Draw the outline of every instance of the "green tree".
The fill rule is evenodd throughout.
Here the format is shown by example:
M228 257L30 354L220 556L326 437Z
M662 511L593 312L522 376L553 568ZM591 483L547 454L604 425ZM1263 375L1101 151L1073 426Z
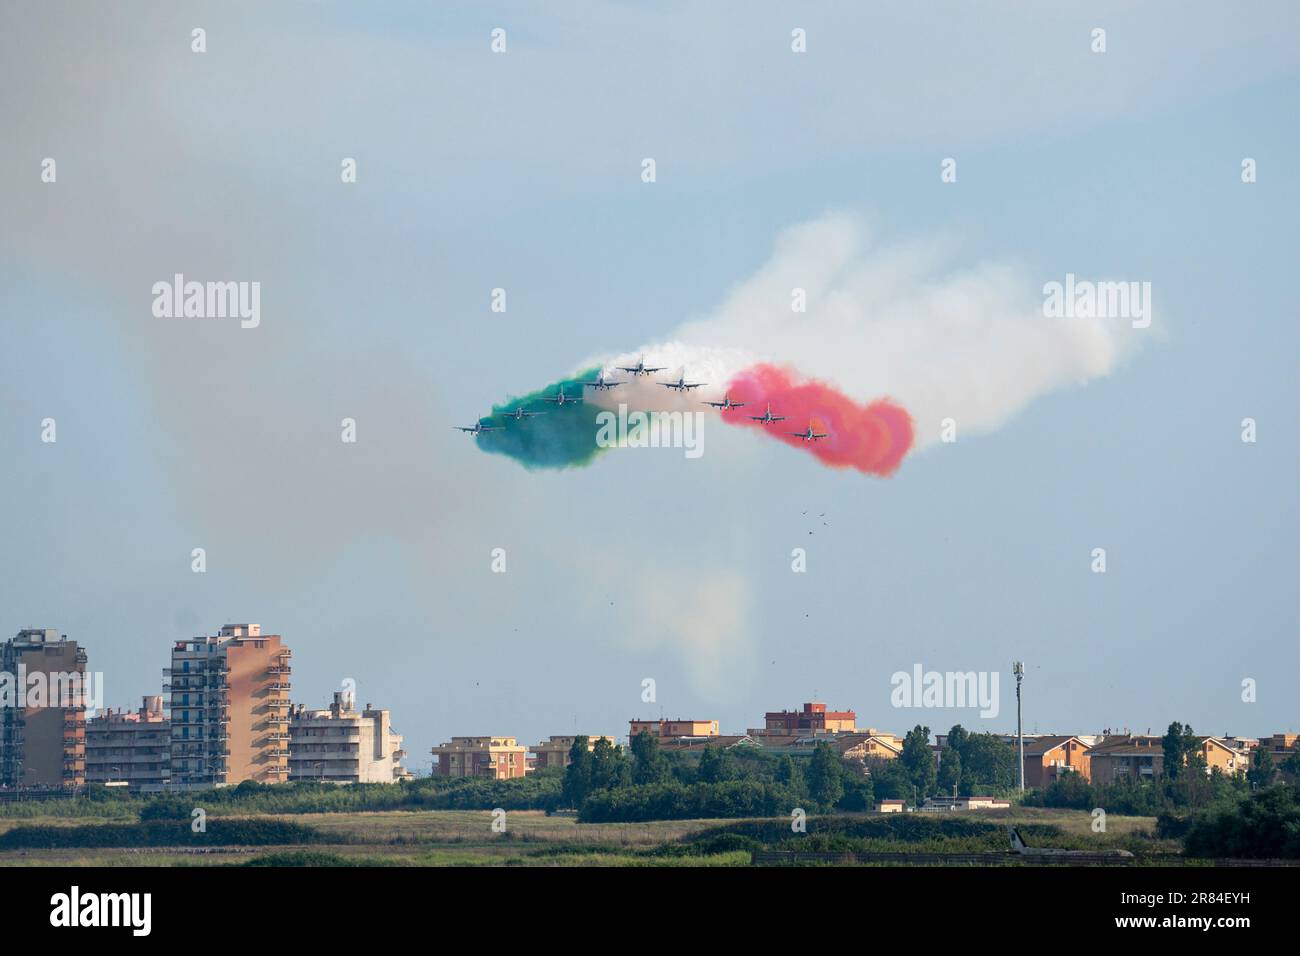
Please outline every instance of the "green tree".
M847 770L843 775L844 793L836 805L837 809L852 812L870 811L873 807L875 798L873 779L869 776L851 772Z
M947 736L946 746L962 754L969 734L960 724L952 726Z
M774 778L776 782L787 787L794 792L800 792L804 786L803 774L790 755L786 754L778 761L774 773Z
M606 790L631 785L631 772L622 749L614 744L606 737L601 737L596 742L592 751L591 790Z
M902 752L899 758L905 768L914 787L918 801L929 795L933 792L936 779L936 766L934 757L929 745L929 727L918 725L905 736Z
M950 746L941 751L941 759L937 779L937 784L939 791L946 795L954 794L960 786L962 774L962 766L960 752Z
M1254 751L1252 756L1251 765L1247 771L1247 781L1253 789L1262 789L1271 783L1276 772L1275 762L1271 753L1267 746L1261 743Z
M665 783L671 778L671 771L667 760L659 750L658 740L643 730L633 738L630 744L634 765L632 771L632 782L637 785L645 785Z
M815 747L810 762L807 779L809 796L821 809L830 810L838 803L844 793L843 766L841 758L826 742L818 742Z
M894 799L913 800L914 794L913 784L910 775L900 759L872 761L870 768L875 800Z
M1163 762L1163 774L1171 780L1177 780L1187 768L1188 760L1195 755L1199 757L1199 743L1191 726L1176 721L1171 723L1162 740ZM1204 762L1202 757L1201 768L1203 770Z
M1280 764L1280 769L1291 781L1295 782L1300 781L1300 749L1296 749Z
M1184 839L1185 856L1199 858L1273 858L1300 859L1300 795L1294 787L1271 787L1256 792L1232 805L1220 805L1194 816Z
M706 746L701 756L697 770L697 779L704 783L718 783L732 778L734 773L727 755L722 749L710 745Z
M962 769L960 790L962 794L968 795L981 791L1005 791L1017 785L1017 749L991 733L969 734L965 739L961 755Z
M569 751L569 764L566 770L561 792L563 801L567 806L578 808L592 789L594 762L589 746L589 738L584 735L576 737Z

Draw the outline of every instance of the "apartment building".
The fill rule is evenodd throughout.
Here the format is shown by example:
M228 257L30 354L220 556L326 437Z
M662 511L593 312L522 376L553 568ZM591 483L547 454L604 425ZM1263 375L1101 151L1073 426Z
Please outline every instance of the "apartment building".
M1222 738L1212 736L1198 737L1201 753L1209 773L1218 770L1227 775L1242 775L1249 769L1250 763L1249 751L1235 747Z
M844 759L863 764L880 760L896 759L901 753L902 741L894 734L867 728L860 732L848 733L814 733L800 736L771 733L762 733L749 739L769 753L780 756L810 757L819 744L826 744Z
M170 780L170 722L165 715L162 695L144 697L139 711L105 710L86 722L86 778L89 783L124 784L132 791L160 792Z
M1089 772L1091 781L1095 784L1109 784L1119 779L1142 780L1153 780L1163 773L1163 748L1161 738L1152 736L1124 735L1108 737L1089 751Z
M530 769L527 761L528 748L518 744L516 738L503 736L481 736L477 737L454 737L448 742L432 748L435 774L446 777L486 777L494 779L511 779L525 776Z
M851 733L856 731L856 715L854 711L828 711L825 703L806 701L798 711L769 712L765 714L765 726L762 730L752 729L748 732L752 737L766 734L803 736L811 734L832 733Z
M1026 741L1024 747L1025 775L1026 786L1036 788L1046 787L1064 774L1077 773L1086 781L1091 779L1089 754L1093 747L1077 736L1039 736Z
M1155 736L1126 735L1106 739L1091 749L1088 754L1092 781L1096 783L1109 783L1122 778L1143 780L1160 777L1164 770L1163 738ZM1249 753L1230 746L1223 738L1206 736L1197 738L1199 751L1205 763L1207 773L1216 770L1229 775L1242 774L1249 768Z
M902 752L902 739L895 734L869 729L863 732L838 735L827 743L845 759L865 762L879 760L890 760L898 758Z
M309 780L334 783L391 783L412 776L400 763L407 753L402 748L403 737L392 730L389 710L374 709L369 703L361 713L356 711L350 695L336 691L329 709L309 710L300 705L294 710L289 727L289 781Z
M1263 747L1269 751L1275 762L1279 764L1294 755L1300 748L1300 735L1293 733L1277 733L1260 739L1256 745Z
M285 782L289 777L290 652L278 635L263 635L258 624L232 624L222 627L216 636L202 636L175 642L164 688L170 693L171 769L173 789L196 789L237 784L246 780L268 783Z
M530 748L533 769L566 768L570 762L570 751L578 735L554 735ZM588 735L588 750L593 749L597 741L604 739L612 745L616 744L616 739L610 735Z
M0 788L77 788L86 782L86 652L78 644L52 629L25 629L0 646Z
M643 732L655 737L666 738L691 737L710 737L719 735L719 722L715 720L674 719L670 720L663 719L641 720L634 719L629 721L629 739Z

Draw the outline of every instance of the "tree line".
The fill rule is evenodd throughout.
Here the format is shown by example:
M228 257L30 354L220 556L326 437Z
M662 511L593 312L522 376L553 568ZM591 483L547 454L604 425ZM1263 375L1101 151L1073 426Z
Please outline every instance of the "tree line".
M944 760L937 768L929 744L930 728L918 725L906 735L898 760L846 761L828 742L816 742L807 758L772 754L759 746L741 745L730 748L706 745L695 762L682 752L661 750L658 739L644 732L635 736L626 750L603 738L591 745L587 737L574 738L561 791L561 805L578 810L581 820L592 822L776 815L789 815L796 807L812 813L869 811L878 799L900 799L914 804L936 794L1003 793L1015 783L1014 751L992 734L970 734L958 725L951 730Z

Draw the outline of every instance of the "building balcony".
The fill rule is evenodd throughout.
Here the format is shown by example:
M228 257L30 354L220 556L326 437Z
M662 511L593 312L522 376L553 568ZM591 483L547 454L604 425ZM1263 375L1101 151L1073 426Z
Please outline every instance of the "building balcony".
M162 761L169 759L171 751L166 749L158 750L142 751L126 754L100 754L90 750L86 758L88 764L105 766L121 764L129 764Z
M295 747L293 751L293 760L305 763L316 761L348 761L356 763L361 753L357 750L348 750L333 748L322 750L314 750Z

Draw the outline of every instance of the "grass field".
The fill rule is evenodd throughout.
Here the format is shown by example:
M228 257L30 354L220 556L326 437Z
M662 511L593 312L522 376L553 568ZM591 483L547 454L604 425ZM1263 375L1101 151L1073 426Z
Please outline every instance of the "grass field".
M737 821L705 820L594 824L580 824L571 816L547 816L539 811L512 811L507 814L505 832L494 832L490 811L387 812L292 815L292 820L317 832L318 840L309 846L204 847L202 853L167 847L146 849L114 848L8 849L0 852L0 866L203 866L260 863L267 865L514 866L742 866L750 863L750 852L736 849L677 856L681 842L696 834ZM1011 810L962 813L960 817L998 825L1044 824L1060 828L1059 843L1083 849L1124 844L1162 855L1177 853L1177 845L1154 839L1152 818L1111 816L1104 835L1093 833L1091 814L1080 811L1019 808ZM35 817L21 820L0 820L0 835L16 826L69 826L123 821L91 818Z

